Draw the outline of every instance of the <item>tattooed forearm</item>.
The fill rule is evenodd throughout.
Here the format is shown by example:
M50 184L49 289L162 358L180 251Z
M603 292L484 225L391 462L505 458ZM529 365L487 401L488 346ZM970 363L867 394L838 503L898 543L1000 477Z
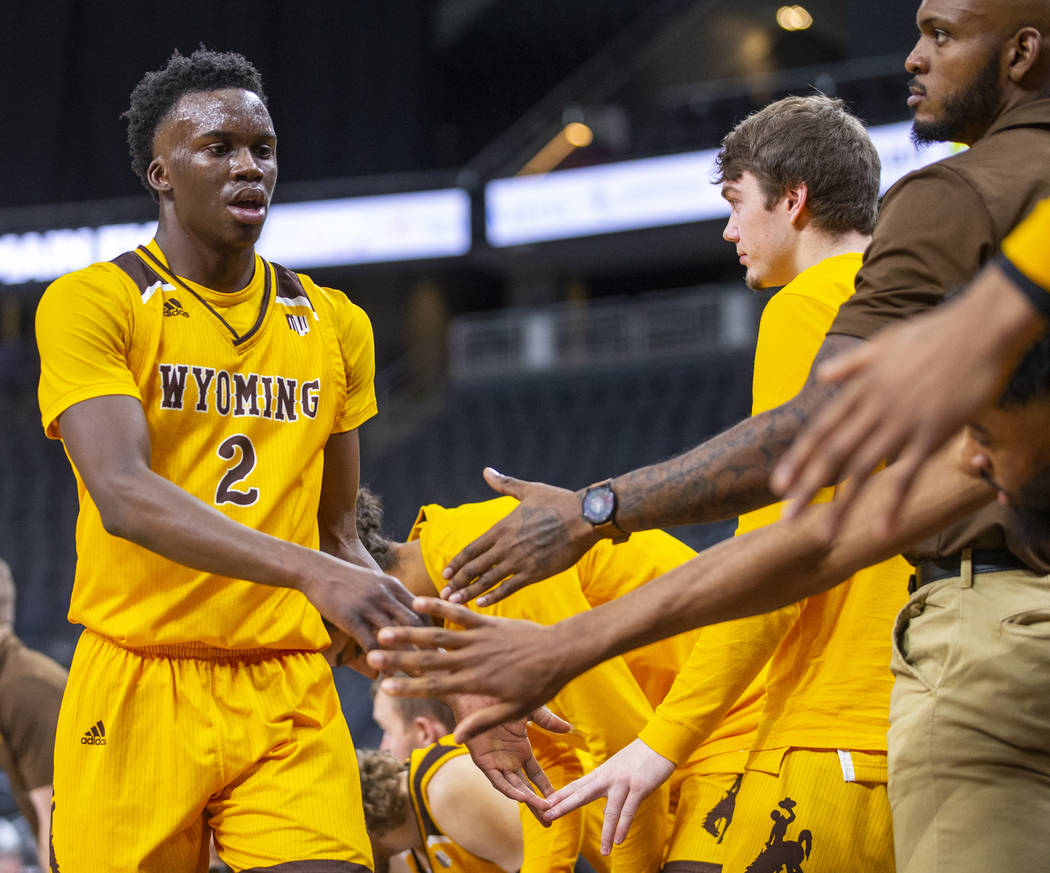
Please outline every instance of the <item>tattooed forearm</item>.
M811 415L835 393L835 387L817 382L811 375L803 389L789 402L748 419L689 451L672 459L634 471L616 479L614 485L619 501L617 520L628 529L642 529L722 520L767 505L775 500L768 484L772 469ZM861 340L835 335L826 339L814 364L840 353Z

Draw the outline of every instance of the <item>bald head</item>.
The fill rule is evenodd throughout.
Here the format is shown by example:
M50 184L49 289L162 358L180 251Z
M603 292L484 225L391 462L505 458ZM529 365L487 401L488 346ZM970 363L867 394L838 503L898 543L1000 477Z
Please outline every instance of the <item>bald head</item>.
M1050 0L976 0L977 4L987 8L990 18L1001 28L1004 35L1011 34L1024 27L1036 28L1046 38L1050 38Z
M15 588L12 574L9 566L6 561L0 558L0 626L13 625L15 608Z

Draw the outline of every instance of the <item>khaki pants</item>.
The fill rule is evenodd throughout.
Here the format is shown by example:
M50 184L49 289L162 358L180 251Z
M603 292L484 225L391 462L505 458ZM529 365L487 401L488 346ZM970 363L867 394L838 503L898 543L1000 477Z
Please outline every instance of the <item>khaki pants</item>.
M918 589L897 618L891 667L897 680L891 698L889 742L890 796L899 873L1026 873L1050 870L1050 625L1050 579L1019 570L973 575L967 558L960 577L936 581Z

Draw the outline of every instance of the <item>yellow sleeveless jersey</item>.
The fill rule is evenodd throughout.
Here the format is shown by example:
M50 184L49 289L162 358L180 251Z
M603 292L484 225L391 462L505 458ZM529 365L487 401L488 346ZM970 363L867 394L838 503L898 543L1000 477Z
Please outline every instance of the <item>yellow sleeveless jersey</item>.
M353 429L375 414L373 338L367 315L343 295L256 256L254 276L245 290L221 294L173 275L155 243L60 278L47 289L38 308L36 328L41 360L39 400L47 436L61 439L58 422L61 413L78 402L105 395L126 395L140 400L149 427L153 470L233 519L252 528L312 549L318 547L317 515L325 444L331 434ZM175 563L105 531L79 472L75 470L80 504L77 531L78 562L68 618L126 646L197 642L224 648L323 649L330 641L316 609L298 592L204 573Z
M455 743L450 736L446 736L433 745L412 751L409 761L408 787L413 810L424 845L428 868L423 868L415 852L410 852L408 857L414 859L412 866L426 873L506 873L501 866L473 854L454 842L441 831L433 818L427 795L429 783L441 766L455 758L469 753L466 747Z

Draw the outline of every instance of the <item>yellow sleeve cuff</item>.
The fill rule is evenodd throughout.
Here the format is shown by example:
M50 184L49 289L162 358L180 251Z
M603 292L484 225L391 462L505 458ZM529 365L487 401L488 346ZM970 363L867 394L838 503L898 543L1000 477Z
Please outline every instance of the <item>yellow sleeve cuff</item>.
M1025 277L1041 286L1044 292L1050 293L1050 257L1047 244L1050 239L1050 198L1040 202L1024 221L1015 228L1003 242L1002 251L1005 256Z
M684 764L704 740L704 734L699 733L676 721L669 718L658 709L652 718L639 734L639 738L654 751L671 761L677 766Z

